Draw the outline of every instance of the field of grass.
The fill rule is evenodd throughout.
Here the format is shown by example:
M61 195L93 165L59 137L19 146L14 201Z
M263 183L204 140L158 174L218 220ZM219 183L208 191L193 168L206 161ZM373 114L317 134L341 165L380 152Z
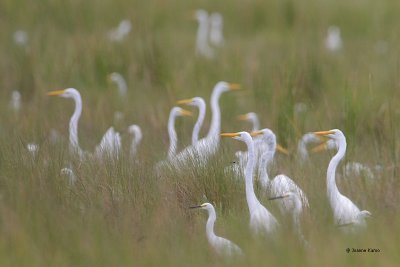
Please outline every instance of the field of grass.
M90 0L42 1L2 0L0 4L0 213L0 266L345 266L400 266L399 170L400 68L399 1L346 0L316 0L190 1ZM250 130L250 125L236 120L237 115L251 111L259 113L262 127L274 129L280 143L292 152L291 156L278 155L273 174L285 173L300 185L308 196L311 208L303 219L303 230L310 246L307 250L300 245L291 229L290 220L280 216L276 206L265 198L257 181L255 187L262 202L281 222L281 230L276 241L252 239L248 226L249 218L243 181L234 179L222 171L233 159L235 151L245 147L237 141L222 139L218 153L207 167L189 166L182 171L165 171L161 177L152 170L155 164L166 157L168 146L167 123L169 110L180 99L201 95L208 101L213 86L220 80L242 84L243 90L224 94L220 100L223 132ZM356 236L347 236L333 225L332 212L326 196L326 169L334 151L313 155L307 165L300 164L295 152L299 138L306 132L339 128L346 134L348 144L346 158L338 170L337 182L340 191L373 215L365 232ZM74 107L71 100L46 96L46 91L76 87L83 97L83 111L79 126L80 145L91 152L109 126L113 126L122 133L124 151L118 161L79 161L70 156L68 150L68 123ZM224 15L225 44L213 61L195 56L195 36L197 24L190 16L198 7ZM187 208L205 202L214 203L217 211L216 233L232 240L242 248L247 257L234 262L218 257L209 247L205 234L206 212ZM134 122L142 127L144 136L136 163L128 158L129 136L126 128ZM351 177L344 176L341 167L349 161L357 161L372 167L380 165L381 169L372 180L362 174ZM343 39L343 49L334 54L326 50L323 43L329 25L340 26ZM190 143L194 119L178 118L176 126L180 150ZM131 19L132 32L120 43L110 42L106 34L123 19ZM108 82L107 75L116 70L126 78L129 89L127 97L121 99L114 84ZM22 109L17 113L10 109L9 102L13 89L22 93ZM27 46L17 46L12 38L16 30L25 30L30 38ZM59 171L69 165L78 177L73 187ZM346 248L378 248L380 253L346 253ZM27 151L26 145L33 142L41 146L35 158ZM294 108L297 103L305 103L307 110L298 114ZM51 142L51 130L61 133L59 142ZM114 111L123 112L123 120L114 121ZM202 135L208 131L210 109L208 113Z

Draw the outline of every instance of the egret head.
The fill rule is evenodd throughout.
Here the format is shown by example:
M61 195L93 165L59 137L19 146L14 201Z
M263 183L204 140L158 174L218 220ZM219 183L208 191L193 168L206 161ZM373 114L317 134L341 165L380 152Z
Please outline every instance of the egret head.
M195 206L188 207L191 209L202 209L206 210L213 209L213 208L212 204L208 203L203 203L203 204Z
M202 9L197 9L194 14L195 19L197 19L199 21L207 21L208 17L208 15L207 11L206 11Z
M251 136L248 132L242 131L243 132L231 133L221 133L220 136L223 137L232 137L232 138L240 141L244 141L251 140Z
M363 210L356 216L360 219L371 218L372 216L372 215L369 211L365 210Z
M185 99L177 101L177 104L186 104L186 105L199 107L204 106L206 105L204 99L200 97L193 97L195 98Z
M252 136L262 135L262 139L265 144L267 145L268 149L268 151L272 151L275 150L283 154L288 155L290 154L288 150L284 148L276 142L276 135L270 129L266 128L263 129L259 131L252 132L251 135Z
M221 93L229 91L238 90L242 89L241 88L240 84L234 83L230 83L223 81L219 81L214 87L213 92L217 92Z
M253 112L250 112L245 114L239 115L237 116L238 120L247 121L253 121L258 119L257 114Z
M79 91L73 88L67 88L67 89L51 91L46 94L49 96L58 96L66 98L74 98L81 95L80 94Z
M171 111L171 115L176 116L193 116L192 112L186 110L179 107L173 107Z

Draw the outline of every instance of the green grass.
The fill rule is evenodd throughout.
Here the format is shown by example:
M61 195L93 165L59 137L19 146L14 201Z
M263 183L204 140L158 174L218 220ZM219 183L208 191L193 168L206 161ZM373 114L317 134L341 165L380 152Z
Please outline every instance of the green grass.
M400 148L398 124L400 120L399 59L399 1L290 1L128 1L124 0L84 1L40 1L2 0L0 4L0 168L0 250L1 266L258 266L398 266L400 262L399 167ZM277 208L263 196L260 185L256 184L257 195L278 218L283 228L276 242L251 238L244 192L244 183L224 174L223 169L232 159L234 151L245 148L234 140L222 140L219 152L207 168L188 165L183 171L165 171L161 177L154 172L153 165L166 157L168 138L166 128L168 113L176 100L199 95L208 100L213 86L220 80L241 83L244 90L223 95L220 102L222 111L222 132L250 130L249 125L235 120L236 115L252 111L259 113L262 126L271 128L277 133L279 141L294 152L300 135L310 131L338 128L346 133L348 145L345 161L358 161L370 166L381 165L383 169L372 182L363 176L336 178L340 190L361 208L373 213L366 232L359 236L345 236L335 227L326 194L325 172L332 152L312 156L309 164L301 165L295 156L279 156L273 173L286 173L300 185L309 197L310 209L303 221L303 229L310 244L309 250L302 249L292 232L288 219L280 217ZM129 161L126 149L118 162L78 161L70 157L68 150L68 122L74 108L70 100L46 97L46 91L69 87L76 87L83 96L83 112L79 126L80 144L86 150L92 151L110 125L122 132L125 147L131 143L126 128L134 122L142 127L144 137L136 163ZM222 12L224 19L225 46L212 61L196 57L194 53L196 22L189 17L196 8ZM214 203L218 214L215 232L234 241L245 251L246 258L236 262L225 261L212 253L205 236L206 213L186 208L207 201ZM340 26L345 48L335 55L326 51L322 43L328 26L334 24ZM105 35L125 17L132 21L132 31L122 43L110 43ZM119 99L115 86L107 81L107 75L114 71L123 73L130 90L126 99ZM179 150L189 144L194 119L178 118ZM13 89L22 92L23 106L18 114L12 113L8 103ZM29 33L29 45L24 48L14 44L12 36L20 28ZM69 164L74 170L78 180L73 187L59 171ZM345 253L347 248L380 248L380 253ZM25 148L30 141L41 145L37 157L32 158ZM304 102L309 109L299 115L294 112L294 104ZM51 128L61 133L60 143L51 143ZM114 111L124 112L123 121L113 123ZM387 43L387 51L379 52L377 46ZM202 135L207 132L209 113Z

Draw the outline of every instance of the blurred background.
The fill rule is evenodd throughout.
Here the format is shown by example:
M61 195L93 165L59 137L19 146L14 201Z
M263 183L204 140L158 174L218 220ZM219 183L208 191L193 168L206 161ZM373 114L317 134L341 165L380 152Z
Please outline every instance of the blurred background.
M185 207L207 201L217 203L217 231L235 240L248 253L245 262L227 263L241 265L320 265L329 266L361 264L365 266L396 266L400 261L396 251L399 244L399 161L400 151L398 123L400 119L399 46L400 2L393 0L378 1L284 0L221 1L135 0L88 0L42 1L2 0L0 4L0 216L0 253L4 266L85 266L186 265L199 266L228 264L213 254L208 247L204 232L205 215L200 212L188 212ZM221 97L222 132L250 130L251 125L236 120L237 115L253 111L259 115L262 128L268 127L276 132L279 142L295 154L298 141L306 132L339 128L346 134L348 145L346 161L359 161L373 169L376 179L369 179L362 173L350 178L343 175L338 181L341 190L363 209L371 211L374 217L366 234L357 237L337 236L326 197L325 172L332 152L312 157L310 165L300 166L295 156L279 157L275 172L285 172L299 182L309 196L312 213L305 224L313 249L304 250L291 243L291 231L276 245L263 241L254 244L247 231L248 216L242 182L231 183L230 177L221 172L222 166L232 160L234 150L245 148L234 141L223 141L215 162L209 169L192 170L189 174L168 173L163 181L150 171L154 163L165 158L168 146L167 121L169 112L179 99L202 95L208 103L213 86L219 81L240 83L243 90ZM126 128L133 123L141 126L144 135L137 162L133 164L125 157L116 164L78 163L68 155L68 122L73 111L71 100L46 97L46 91L76 87L83 98L83 111L79 126L80 144L86 150L92 151L108 127L113 126L120 132L126 145L131 141ZM220 13L223 18L223 45L212 47L214 55L210 58L196 52L196 34L198 27L194 12L199 9ZM185 118L177 121L176 127L179 138L179 150L189 144L194 120ZM59 170L71 161L79 182L76 187L68 187ZM344 249L358 246L382 248L378 254L348 255ZM118 86L108 78L112 72L119 72L127 82L126 96L119 96ZM37 156L33 159L25 149L30 142L40 146ZM209 108L206 121L201 134L206 134L209 123ZM55 132L59 142L51 141Z

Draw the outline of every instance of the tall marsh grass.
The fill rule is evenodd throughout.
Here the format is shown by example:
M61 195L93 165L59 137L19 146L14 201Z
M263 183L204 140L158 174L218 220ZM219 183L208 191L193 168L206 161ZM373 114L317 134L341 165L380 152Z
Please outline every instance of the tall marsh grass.
M398 266L400 262L399 176L400 136L398 125L400 117L398 10L400 3L394 0L380 1L260 1L128 1L124 0L84 1L40 1L2 0L0 4L0 220L0 266L263 266ZM243 91L224 94L221 98L222 132L250 130L250 125L235 120L236 115L252 111L259 113L262 126L271 128L277 133L279 142L291 150L291 157L278 155L272 174L285 173L294 179L308 196L311 207L301 222L310 246L303 249L291 229L290 220L280 216L274 204L269 203L256 179L256 192L262 201L277 217L281 225L279 237L273 241L252 238L248 228L248 213L243 180L234 178L223 170L234 159L234 151L245 148L234 140L221 140L219 151L205 168L190 164L179 170L166 170L160 174L155 171L154 165L165 158L168 145L167 126L168 112L178 99L201 95L208 101L213 86L220 80L242 83ZM303 165L294 155L298 140L306 131L343 129L348 141L348 151L344 162L357 161L372 167L376 178L370 179L364 174L346 178L339 167L337 182L342 193L373 214L364 233L354 236L343 235L333 224L332 214L326 195L326 169L333 151L311 156L310 161ZM92 151L110 125L122 133L124 149L119 160L92 160L80 162L68 154L68 122L74 106L69 99L47 97L45 92L66 87L76 87L83 96L83 111L79 126L80 143L85 150ZM214 61L196 57L194 53L196 22L189 17L196 8L222 12L224 19L225 44ZM208 246L205 234L206 214L187 207L208 201L214 203L217 213L216 233L232 240L242 248L247 257L234 262L217 257ZM341 28L345 47L337 53L331 53L324 48L323 41L328 27L333 24ZM129 160L127 148L131 142L126 127L134 123L142 127L144 137L136 162ZM132 31L122 43L113 43L107 39L107 32L123 19L132 20ZM194 119L180 118L176 124L180 150L189 144ZM107 80L107 75L115 71L122 72L129 86L128 97L120 98L114 85ZM12 89L22 92L22 109L17 114L8 107ZM27 46L17 46L12 39L16 30L26 30L30 39ZM65 167L71 167L78 179L72 186L60 170ZM346 253L346 248L378 248L380 253ZM35 157L25 147L33 142L41 146ZM114 111L123 112L123 119L114 123ZM51 130L60 133L60 141L52 142ZM299 102L307 107L301 112L295 112ZM210 109L202 134L207 134Z

